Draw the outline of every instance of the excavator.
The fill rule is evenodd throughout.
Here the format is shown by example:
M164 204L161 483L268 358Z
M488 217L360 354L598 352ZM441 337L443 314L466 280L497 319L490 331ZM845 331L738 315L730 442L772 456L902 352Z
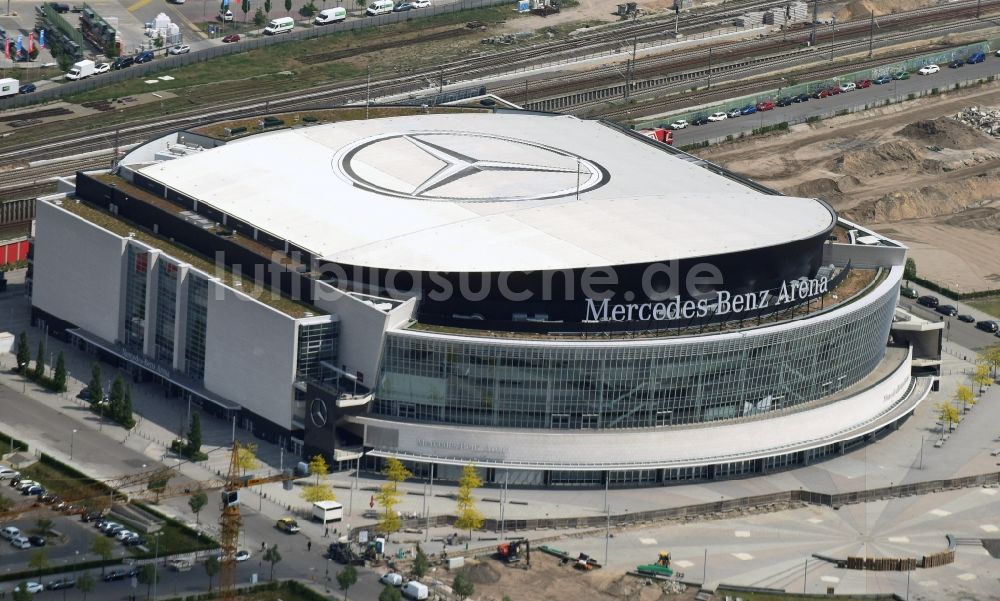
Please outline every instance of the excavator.
M530 542L526 539L518 539L499 544L497 548L497 554L500 559L508 564L515 564L525 559L526 564L530 566Z

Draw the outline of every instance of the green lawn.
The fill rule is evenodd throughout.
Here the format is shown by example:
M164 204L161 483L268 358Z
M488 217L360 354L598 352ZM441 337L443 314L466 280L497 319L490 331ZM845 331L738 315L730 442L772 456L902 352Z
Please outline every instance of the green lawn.
M982 299L965 301L966 303L995 317L1000 318L1000 298L996 297L986 298Z

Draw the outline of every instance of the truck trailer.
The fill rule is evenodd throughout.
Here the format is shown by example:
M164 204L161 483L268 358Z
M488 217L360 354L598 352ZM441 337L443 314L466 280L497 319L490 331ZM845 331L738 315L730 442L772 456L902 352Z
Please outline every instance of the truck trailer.
M0 98L17 95L19 92L19 80L12 78L0 78Z

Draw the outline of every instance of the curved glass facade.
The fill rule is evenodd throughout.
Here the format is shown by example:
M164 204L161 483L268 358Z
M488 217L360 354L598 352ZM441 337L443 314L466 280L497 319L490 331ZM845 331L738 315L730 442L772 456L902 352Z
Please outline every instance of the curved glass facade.
M693 337L605 342L563 342L447 336L409 330L387 333L372 413L392 419L509 428L556 429L597 429L646 428L744 418L817 400L861 380L873 370L884 354L898 294L898 274L894 272L864 296L826 314L740 332Z

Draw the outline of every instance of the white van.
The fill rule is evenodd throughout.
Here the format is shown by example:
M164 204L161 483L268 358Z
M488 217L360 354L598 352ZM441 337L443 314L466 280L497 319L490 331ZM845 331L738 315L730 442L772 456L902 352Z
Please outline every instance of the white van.
M375 0L366 8L366 15L373 16L391 13L395 3L391 0Z
M347 16L347 12L345 8L341 7L325 9L318 13L314 21L318 25L322 25L344 21Z
M294 26L294 19L290 17L283 17L272 20L264 30L264 34L273 35L290 32Z
M418 601L428 599L429 594L427 586L417 581L410 581L402 585L401 592L404 597Z
M16 527L12 526L8 526L0 530L0 536L7 540L12 540L20 535L20 530Z

